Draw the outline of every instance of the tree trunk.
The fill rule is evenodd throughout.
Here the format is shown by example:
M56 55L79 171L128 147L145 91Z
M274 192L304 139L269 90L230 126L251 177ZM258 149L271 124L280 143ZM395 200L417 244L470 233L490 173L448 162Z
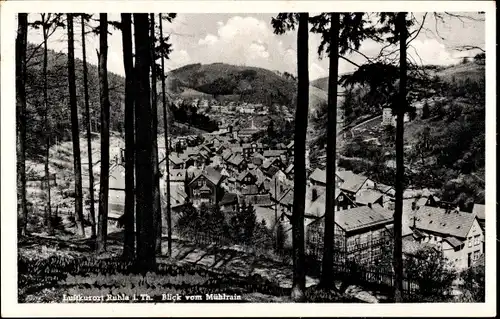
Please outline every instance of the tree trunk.
M83 68L83 78L85 105L85 110L87 123L86 124L87 136L89 175L89 184L90 206L91 235L94 239L96 236L96 226L94 201L94 186L93 163L92 155L91 134L91 122L89 101L88 82L88 71L86 59L86 51L85 28L85 19L83 14L81 18L82 40L82 46Z
M161 254L162 224L162 215L160 199L159 178L159 169L157 135L158 120L157 111L157 84L155 42L155 16L152 12L150 15L150 29L151 63L151 77L152 81L151 86L152 90L151 95L152 133L152 163L151 163L153 170L153 210L154 224L153 228L155 231L156 241L155 249L157 254Z
M126 259L132 259L135 255L135 220L134 216L135 212L134 183L134 97L134 76L132 44L131 17L131 13L121 13L122 25L122 32L123 54L125 75L126 79L125 98L125 209L124 224L125 224L123 257Z
M161 76L162 94L163 116L164 125L165 145L166 184L166 198L167 204L166 211L167 209L166 215L168 231L168 256L171 257L172 255L172 236L171 213L170 190L170 180L169 157L170 151L169 147L168 138L168 127L167 110L166 93L165 72L165 68L164 61L165 57L163 51L161 51L161 68L162 72ZM162 13L159 14L160 34L160 43L163 43Z
M151 61L149 38L149 27L148 14L143 14L134 14L134 37L136 54L135 55L136 97L135 111L136 121L136 214L137 242L137 261L140 268L144 272L155 268L156 261L155 256L155 232L152 231L153 227L153 180L152 155L153 151L152 144L152 128L150 97L149 74Z
M394 270L395 274L394 289L394 302L402 302L403 265L402 256L402 224L403 202L404 180L404 114L407 109L406 90L407 75L406 50L406 41L407 37L406 22L406 13L398 12L396 20L396 28L400 33L400 77L399 102L396 109L397 113L396 126L396 170L395 193L394 233Z
M80 145L78 121L78 116L76 92L75 68L74 49L73 14L67 14L68 40L68 72L69 94L70 98L71 120L72 136L75 182L75 217L79 222L80 229L82 237L85 237L84 220L83 214L82 195L81 161L80 154Z
M18 210L20 211L21 222L20 229L23 236L27 234L27 222L28 216L26 194L26 146L26 87L25 89L26 76L27 24L28 26L27 13L18 13L18 31L16 39L16 105L17 127L17 152L18 156L17 167L17 183L19 198Z
M294 165L295 169L294 180L294 197L292 217L293 259L293 274L292 299L297 302L301 302L305 301L305 260L304 234L304 217L306 185L306 139L308 119L309 89L308 58L308 13L300 13L297 40L298 95L295 119L294 154Z
M108 26L106 13L100 13L99 55L99 81L100 93L101 115L100 121L101 143L101 161L100 180L99 203L99 215L97 235L97 243L96 248L98 253L105 251L106 247L108 219L109 179L109 128L110 108L107 71L107 61L108 45L107 34Z
M328 108L327 137L327 149L326 186L326 191L324 241L321 278L320 284L325 288L329 288L333 286L333 274L334 246L335 214L336 160L337 116L337 97L338 67L339 23L340 13L331 13L330 39L329 70L328 95Z
M44 164L45 184L45 224L50 235L54 235L54 231L52 221L51 196L50 175L49 165L50 155L50 124L48 118L49 109L48 102L48 84L47 75L48 53L48 23L49 17L44 14L41 14L42 26L42 30L44 42L44 52L42 73L43 75L43 92L44 114L44 122L45 130L45 160Z

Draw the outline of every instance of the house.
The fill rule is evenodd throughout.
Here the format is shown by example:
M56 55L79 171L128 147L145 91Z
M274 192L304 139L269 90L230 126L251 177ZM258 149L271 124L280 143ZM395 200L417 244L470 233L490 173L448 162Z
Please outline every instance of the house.
M277 167L279 169L285 169L283 163L280 158L271 158L269 159L265 159L262 164L261 166L261 170L264 171L268 170L271 166Z
M223 190L221 186L222 176L220 172L211 167L207 167L190 181L188 185L188 193L191 200L194 206L199 207L202 203L213 204L217 204L223 195Z
M344 191L347 195L354 199L355 199L357 193L360 189L365 188L374 188L375 182L367 177L357 174L356 174L351 171L338 171L337 174L343 182L340 185L340 189Z
M463 212L456 209L446 209L438 207L422 206L413 211L410 228L419 235L418 240L425 243L433 244L442 250L444 256L454 264L457 269L464 269L471 266L484 252L484 232L480 225L476 215L467 212Z
M263 149L264 148L262 143L252 142L254 143L245 143L242 145L243 151L243 155L246 157L250 157L252 154L257 153L262 153Z
M316 199L311 201L309 208L306 202L306 210L305 215L310 217L317 218L324 216L325 212L326 192L322 192L320 196ZM357 206L354 202L339 189L335 189L335 210L338 211L350 209ZM315 189L313 187L312 191L313 193Z
M228 159L227 164L229 169L230 169L234 172L241 172L246 169L247 165L246 161L242 155L238 154L236 154Z
M169 166L174 169L187 169L188 167L188 163L193 163L190 161L188 162L187 158L182 155L174 154L176 153L171 153L169 156ZM159 164L160 166L164 165L164 158Z
M309 179L310 183L314 186L317 186L326 187L326 170L322 170L322 169L317 168L310 174ZM338 188L345 181L340 177L338 172L337 171L336 177L336 181Z
M236 179L236 180L238 184L238 188L241 190L242 187L245 186L251 185L255 185L257 181L257 177L249 171L247 170L245 170L241 172Z
M370 206L361 206L336 212L334 229L335 235L335 251L334 260L338 263L344 263L350 260L356 261L359 264L367 265L372 264L381 258L384 247L391 241L391 229L393 222L392 212L379 205ZM308 224L306 232L306 252L310 255L319 259L322 257L324 229L324 216L315 220Z

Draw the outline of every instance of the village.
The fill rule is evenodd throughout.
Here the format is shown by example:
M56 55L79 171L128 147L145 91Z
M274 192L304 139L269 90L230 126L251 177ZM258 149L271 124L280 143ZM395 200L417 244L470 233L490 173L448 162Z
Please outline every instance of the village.
M284 247L290 249L292 244L291 218L293 205L294 145L293 141L278 144L274 149L252 137L264 128L253 125L252 115L248 115L252 126L239 129L230 125L221 125L218 131L201 135L178 136L169 140L170 153L167 160L165 148L159 146L159 167L162 175L160 185L163 206L166 205L166 188L170 187L170 204L174 217L180 214L187 205L200 209L201 205L218 206L224 212L233 212L244 205L250 205L254 207L258 223L267 227L270 232L276 232L279 224L285 232ZM430 190L426 189L407 189L403 196L403 255L408 257L425 248L431 248L440 253L459 271L484 262L485 223L484 204L474 204L472 212L465 212L450 203L442 201ZM380 262L384 249L393 243L392 235L395 193L394 186L380 183L360 174L338 168L336 176L335 205L335 233L336 261L341 264L349 260L367 266ZM308 173L306 197L305 224L306 254L321 259L326 195L326 169L312 168L306 159ZM121 157L116 158L117 164L111 172L109 219L118 221L122 215L125 195L123 152ZM383 125L390 125L392 121L385 111ZM167 233L166 225L162 232Z

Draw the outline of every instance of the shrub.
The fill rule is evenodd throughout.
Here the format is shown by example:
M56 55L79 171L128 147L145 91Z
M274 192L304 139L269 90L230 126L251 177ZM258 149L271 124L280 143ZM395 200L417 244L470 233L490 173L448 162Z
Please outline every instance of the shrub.
M467 269L460 274L460 277L462 280L461 288L463 289L463 294L462 301L475 302L485 302L485 266L475 266Z

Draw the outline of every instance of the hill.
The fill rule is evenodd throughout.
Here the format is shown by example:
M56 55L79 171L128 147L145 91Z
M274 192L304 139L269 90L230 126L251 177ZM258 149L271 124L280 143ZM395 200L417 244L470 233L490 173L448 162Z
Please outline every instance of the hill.
M293 108L296 102L296 82L289 77L280 75L273 71L261 68L248 66L237 66L224 63L202 64L199 63L187 65L171 71L168 75L168 90L170 94L180 97L205 98L214 98L220 100L225 100L238 101L252 103L261 103L265 105L269 105L276 103ZM311 106L314 107L326 100L326 94L316 87L311 87L310 97L311 101Z

